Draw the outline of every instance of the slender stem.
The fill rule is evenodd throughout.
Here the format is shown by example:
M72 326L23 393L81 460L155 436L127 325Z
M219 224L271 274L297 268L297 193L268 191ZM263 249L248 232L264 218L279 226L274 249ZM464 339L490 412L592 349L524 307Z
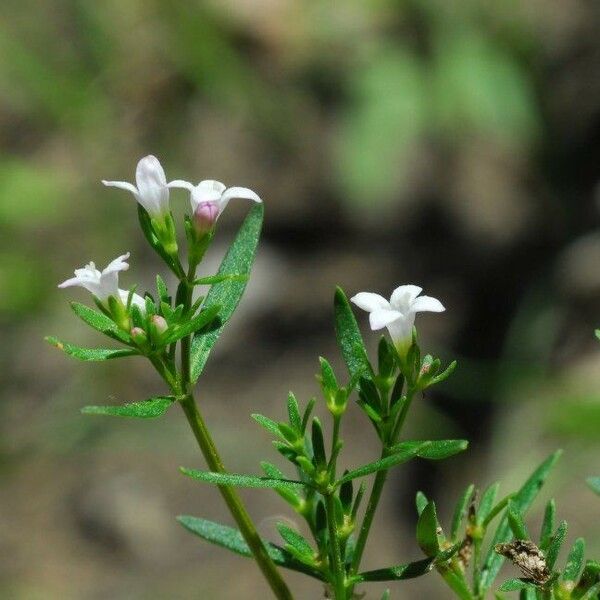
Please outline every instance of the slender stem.
M354 552L352 563L351 573L354 574L358 571L367 540L381 496L385 484L387 479L388 470L377 471L370 495L363 521ZM382 459L388 456L389 450L396 442L400 434L413 398L415 390L413 385L409 385L407 392L406 399L394 427L392 433L383 448L381 454Z
M358 570L365 547L368 536L387 477L388 470L383 470L377 472L373 486L370 494L369 499L362 524L354 551L351 569L351 573L355 574ZM387 452L384 447L381 454L382 459L387 456Z
M281 600L292 600L292 595L270 557L250 517L235 490L228 486L219 486L219 490L236 522L258 565L276 597ZM181 403L182 407L200 448L211 471L224 473L225 469L214 443L192 395L188 394Z
M333 578L334 594L335 600L346 600L345 573L345 569L342 561L335 511L335 503L333 493L325 495L326 505L326 511L328 526L330 551L333 564Z
M336 467L338 452L338 445L340 429L341 417L340 415L333 415L333 429L331 447L330 462L328 468L329 475L331 480L335 480L336 476Z
M238 526L243 537L250 549L260 569L276 597L280 600L292 600L293 596L287 586L269 555L248 513L234 488L227 486L219 486L220 492ZM199 410L191 390L191 373L190 354L191 336L181 339L181 370L182 374L181 391L185 396L181 403L184 412L208 466L211 471L223 473L226 471L210 433ZM195 275L195 267L190 265L183 302L185 311L189 310L192 300L193 286L192 282Z

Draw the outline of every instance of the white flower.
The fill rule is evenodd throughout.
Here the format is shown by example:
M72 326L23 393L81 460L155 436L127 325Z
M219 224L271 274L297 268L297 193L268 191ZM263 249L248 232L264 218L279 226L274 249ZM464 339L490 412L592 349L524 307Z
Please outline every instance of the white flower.
M75 277L69 279L60 284L58 288L64 288L76 286L84 288L94 295L100 302L106 303L110 296L118 298L126 305L129 292L118 288L118 275L120 271L125 271L129 269L129 265L126 261L129 257L131 253L127 253L113 260L101 273L96 267L94 262L91 262L84 267L74 271ZM138 306L141 310L145 311L145 302L142 297L134 293L132 299L132 303Z
M147 211L151 218L161 219L170 212L169 201L169 190L167 184L165 173L158 159L152 155L148 155L140 160L137 165L136 172L136 186L129 182L111 181L102 180L102 183L106 186L117 187L131 192L139 204Z
M190 200L193 214L203 221L214 212L214 222L218 218L225 209L231 199L236 198L247 199L258 203L262 202L261 198L254 192L248 188L240 187L235 187L227 188L223 183L213 180L204 180L194 186L191 182L176 180L169 183L167 187L182 188L190 191Z
M442 312L446 309L439 300L428 296L419 296L423 288L413 285L403 285L394 290L389 301L376 293L362 292L357 294L350 300L360 308L369 312L369 318L371 329L375 331L387 327L393 342L401 354L407 351L412 341L412 333L416 312Z

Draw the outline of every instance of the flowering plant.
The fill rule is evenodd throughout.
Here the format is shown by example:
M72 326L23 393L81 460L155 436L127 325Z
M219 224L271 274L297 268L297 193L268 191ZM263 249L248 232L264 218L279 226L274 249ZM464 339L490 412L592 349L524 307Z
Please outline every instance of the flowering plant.
M255 257L263 219L262 199L251 190L206 180L196 185L178 179L168 183L160 161L151 155L138 161L135 184L105 180L104 184L130 191L138 203L139 222L147 241L179 280L174 294L158 274L155 293L137 294L134 286L127 290L119 288L119 274L129 269L129 253L119 256L100 272L92 261L58 287L81 286L91 293L98 310L76 302L71 305L75 314L91 327L120 344L119 348L82 348L49 336L48 341L70 356L88 362L135 356L146 357L163 379L168 392L120 406L86 406L82 411L87 414L156 419L176 404L181 407L208 466L208 470L183 468L183 474L197 481L217 485L239 529L197 517L180 515L179 522L194 535L243 556L254 558L277 599L293 598L278 567L295 570L322 583L325 596L341 600L360 597L359 587L370 582L398 581L438 571L455 595L464 600L478 600L487 596L506 556L520 568L524 577L505 581L496 595L518 589L522 598L593 599L600 593L600 565L592 560L583 564L584 542L576 539L563 571L554 570L558 553L566 533L566 523L554 530L554 502L548 504L539 543L532 542L523 518L560 454L555 453L542 463L520 489L496 502L499 483L486 488L478 502L475 485L469 485L459 499L447 535L438 521L435 503L418 493L416 539L425 557L406 563L364 571L360 567L389 470L412 459L443 460L467 449L467 440L405 440L402 433L413 402L426 390L444 381L456 367L455 361L443 369L441 359L422 353L415 324L416 313L445 311L441 301L421 294L421 287L406 284L395 289L389 301L377 294L360 291L350 301L368 312L372 330L388 329L390 338L381 337L375 360L369 358L355 315L343 290L337 289L333 298L336 339L347 369L345 377L335 373L327 359L321 357L318 379L330 422L330 431L313 412L315 398L302 405L291 392L287 399L287 419L282 421L257 413L252 418L274 437L273 447L291 466L291 476L269 461L261 462L262 474L240 474L227 471L194 396L194 389L212 350L241 299ZM262 539L236 491L240 487L273 489L305 523L310 539L286 523L279 523L280 544ZM379 459L357 467L340 469L345 441L342 427L352 396L372 426L381 448ZM215 234L217 221L232 197L255 202L215 275L197 277L197 270ZM170 204L170 188L184 188L190 191L191 214L184 218L187 253L184 261ZM499 520L491 544L484 548L483 539L495 518ZM211 285L207 296L193 297L197 285ZM598 492L598 481L593 477L589 484ZM375 477L368 494L365 480Z

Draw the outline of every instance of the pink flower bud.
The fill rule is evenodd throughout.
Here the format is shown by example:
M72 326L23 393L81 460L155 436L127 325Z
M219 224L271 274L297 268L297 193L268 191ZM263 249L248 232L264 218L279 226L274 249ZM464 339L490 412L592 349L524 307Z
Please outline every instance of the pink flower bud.
M152 319L152 324L156 332L160 335L164 334L168 328L168 325L166 321L162 316L158 315L153 315L151 321Z
M212 201L205 201L199 203L194 212L193 219L194 226L197 232L201 234L205 234L211 231L219 215L219 207L217 203Z
M135 343L139 345L144 345L147 341L147 337L146 333L142 328L138 327L133 327L130 332L130 334Z

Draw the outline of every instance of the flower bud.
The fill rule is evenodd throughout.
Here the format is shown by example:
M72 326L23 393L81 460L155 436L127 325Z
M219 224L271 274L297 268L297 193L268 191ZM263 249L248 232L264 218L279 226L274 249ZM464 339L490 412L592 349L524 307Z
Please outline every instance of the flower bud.
M135 343L139 346L144 346L147 342L147 337L146 333L142 328L138 327L133 327L130 332L131 337Z
M154 315L151 319L152 326L154 331L159 335L157 336L162 336L166 331L168 329L168 325L166 321L162 316L158 315Z
M219 207L216 202L208 201L200 202L194 211L193 216L193 222L195 230L199 234L207 234L212 230L219 214Z

